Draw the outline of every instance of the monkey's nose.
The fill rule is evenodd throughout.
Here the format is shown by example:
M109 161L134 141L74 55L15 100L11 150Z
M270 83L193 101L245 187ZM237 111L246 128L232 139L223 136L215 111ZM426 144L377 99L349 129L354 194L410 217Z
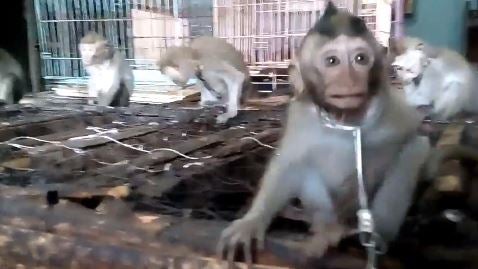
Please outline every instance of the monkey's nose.
M404 69L400 66L396 65L392 65L392 67L394 70L395 71L400 71Z

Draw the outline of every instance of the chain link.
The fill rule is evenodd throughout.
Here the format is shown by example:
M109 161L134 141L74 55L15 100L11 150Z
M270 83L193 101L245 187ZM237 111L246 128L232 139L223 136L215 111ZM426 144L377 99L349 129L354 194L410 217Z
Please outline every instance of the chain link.
M357 177L358 185L358 196L360 208L357 212L359 237L361 245L367 249L367 264L366 269L376 269L377 260L377 256L383 254L387 251L387 246L378 233L375 232L375 226L372 214L368 206L368 200L365 183L363 175L362 141L361 128L357 126L351 126L340 124L330 118L327 112L323 110L319 110L319 115L326 127L336 129L347 131L351 131L353 135Z

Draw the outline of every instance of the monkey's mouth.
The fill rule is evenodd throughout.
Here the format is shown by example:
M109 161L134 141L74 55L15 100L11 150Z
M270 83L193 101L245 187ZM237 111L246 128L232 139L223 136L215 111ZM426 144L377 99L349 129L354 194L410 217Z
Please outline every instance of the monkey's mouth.
M329 98L338 100L355 99L363 99L367 96L366 95L365 93L355 93L353 94L333 94L329 96L331 97Z
M355 109L361 106L365 103L366 103L367 98L367 94L365 93L354 93L352 94L331 94L328 98L328 102L334 106L340 109Z

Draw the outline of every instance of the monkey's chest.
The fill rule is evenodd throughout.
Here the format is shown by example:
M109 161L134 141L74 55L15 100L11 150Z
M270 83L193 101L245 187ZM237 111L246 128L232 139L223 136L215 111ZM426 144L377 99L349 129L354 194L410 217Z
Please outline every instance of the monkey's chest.
M316 167L318 176L323 180L332 197L339 201L342 196L356 196L358 183L357 178L357 165L355 153L352 143L336 147L323 147L324 157L316 160ZM387 170L391 167L396 156L396 152L387 148L374 147L367 149L363 149L362 156L362 168L367 190L369 195L373 195L377 187L384 178Z
M94 83L92 83L95 88L98 92L99 93L104 93L108 91L118 78L116 74L115 70L106 68L107 67L105 67L101 68L93 69L90 74L90 80Z

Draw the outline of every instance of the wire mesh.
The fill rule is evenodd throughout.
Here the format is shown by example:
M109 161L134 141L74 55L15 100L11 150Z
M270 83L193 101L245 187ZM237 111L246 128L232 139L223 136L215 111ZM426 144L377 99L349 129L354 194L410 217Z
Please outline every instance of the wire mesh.
M92 30L104 35L114 46L124 53L127 59L135 69L156 69L154 63L169 46L186 44L194 37L204 35L213 35L225 39L243 52L246 62L254 66L273 66L286 63L294 54L302 38L320 15L326 4L326 0L109 0L35 0L35 4L42 63L42 75L46 78L58 78L81 77L86 75L79 58L78 43L83 35ZM333 0L338 7L347 9L363 17L370 29L377 32L377 4L381 0ZM384 24L385 35L389 34L390 22Z

